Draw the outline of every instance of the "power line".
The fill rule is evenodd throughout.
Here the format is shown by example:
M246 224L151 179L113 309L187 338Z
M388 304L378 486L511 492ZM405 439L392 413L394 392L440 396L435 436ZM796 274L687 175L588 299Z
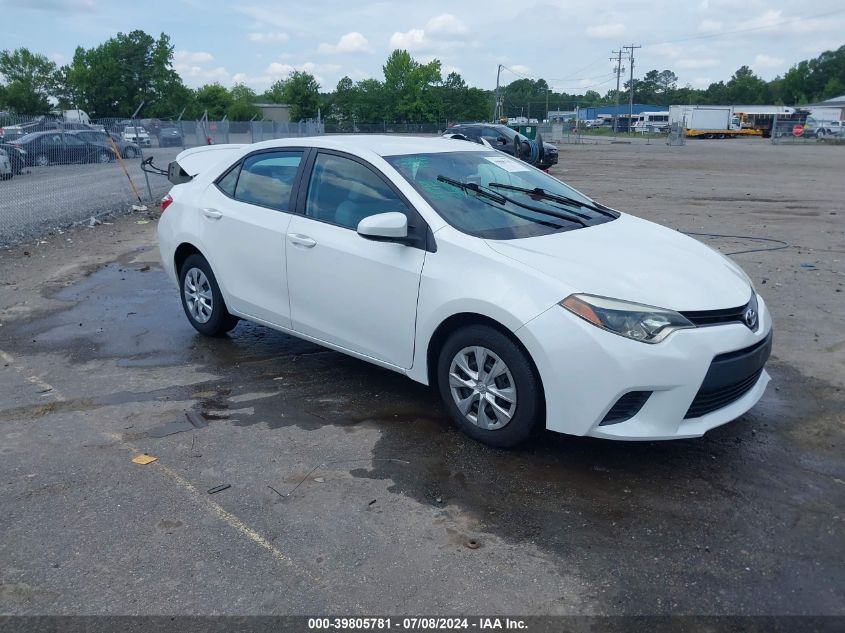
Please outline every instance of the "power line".
M763 30L800 22L807 20L820 18L838 14L845 13L845 8L813 15L804 16L769 24L745 28L687 37L675 40L671 40L662 42L647 43L644 47L652 47L667 44L679 43L703 39L708 39L722 37L728 35Z

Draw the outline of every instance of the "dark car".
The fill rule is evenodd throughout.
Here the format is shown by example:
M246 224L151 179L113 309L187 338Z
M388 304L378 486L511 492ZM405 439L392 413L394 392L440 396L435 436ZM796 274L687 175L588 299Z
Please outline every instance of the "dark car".
M9 158L12 170L15 175L21 174L26 164L26 151L12 143L0 142L0 149L5 151Z
M486 123L470 123L452 125L448 130L448 134L461 134L472 140L479 142L483 139L496 149L512 155L515 153L515 138L519 136L517 132L506 125ZM546 169L558 163L558 150L554 145L543 142L544 156L543 161L535 165L541 169Z
M47 131L28 134L16 140L12 145L26 151L26 161L27 165L45 166L53 164L81 163L94 162L106 163L115 159L115 152L109 147L103 144L90 142L81 138L75 133L64 133L60 131Z
M182 134L179 128L164 123L158 132L159 147L176 146L181 146L183 143Z
M135 158L139 153L139 147L134 143L124 141L115 135L111 135L105 132L93 130L82 130L73 133L88 142L108 147L113 149L112 142L117 148L123 158L130 159Z

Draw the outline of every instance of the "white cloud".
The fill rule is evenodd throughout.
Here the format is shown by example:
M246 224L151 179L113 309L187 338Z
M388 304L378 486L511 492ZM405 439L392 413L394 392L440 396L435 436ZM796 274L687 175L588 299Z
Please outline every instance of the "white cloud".
M96 9L96 4L94 0L29 0L23 8L40 11L73 13L78 12L90 12Z
M345 53L364 53L371 52L372 50L366 37L358 32L350 32L341 36L337 44L322 43L318 48L319 52L328 54Z
M260 43L271 43L286 42L289 38L288 33L277 31L272 31L268 32L250 32L246 35L251 42Z
M508 67L516 73L525 74L530 74L531 70L528 66L520 64L513 64Z
M689 70L709 68L718 66L720 62L718 59L710 58L697 58L683 58L676 61L675 66L680 69L684 69Z
M235 6L234 9L239 12L255 19L256 21L265 26L274 26L281 29L286 29L290 25L288 20L284 16L283 11L250 5L244 6Z
M176 63L187 64L202 64L210 62L214 60L213 55L207 52L194 52L186 50L177 50L174 54L174 60Z
M705 19L698 25L698 30L703 32L710 33L722 30L723 26L723 22L717 20Z
M173 68L182 77L186 84L193 86L198 86L202 84L217 82L226 84L230 81L231 77L230 73L222 66L212 68L208 68L184 63L174 63Z
M775 68L783 66L785 61L784 59L763 54L757 54L753 65L756 68Z
M606 23L587 27L585 31L588 36L596 38L611 38L623 35L626 31L625 25L621 23Z
M468 28L462 21L451 14L446 13L430 19L424 29L426 34L435 39L448 39L463 36L468 33Z
M390 39L389 44L392 49L400 48L413 52L442 52L452 49L466 47L469 43L466 38L469 32L467 26L460 20L453 15L447 13L435 17L429 20L423 28L413 28L405 32L394 32Z
M429 45L426 39L424 30L420 29L412 29L404 33L396 32L391 36L389 44L392 49L406 49L410 51L424 50Z

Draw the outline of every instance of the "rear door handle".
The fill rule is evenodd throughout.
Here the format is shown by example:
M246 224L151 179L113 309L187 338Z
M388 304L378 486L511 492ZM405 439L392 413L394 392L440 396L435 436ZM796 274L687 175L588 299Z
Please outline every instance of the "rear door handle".
M224 216L221 212L214 209L203 209L203 213L205 217L210 219L217 220L221 219Z
M305 235L296 233L288 233L288 239L291 244L302 247L307 248L312 248L317 245L315 240Z

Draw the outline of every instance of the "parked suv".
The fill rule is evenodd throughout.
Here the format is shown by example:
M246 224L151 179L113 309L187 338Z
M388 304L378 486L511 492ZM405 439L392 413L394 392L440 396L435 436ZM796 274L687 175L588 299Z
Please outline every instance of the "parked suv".
M483 138L494 148L514 156L515 146L514 140L519 134L507 125L483 123L471 123L469 124L457 124L448 129L449 134L462 134L468 138L479 142ZM544 142L544 160L535 166L541 169L546 169L558 163L558 151L556 146Z

